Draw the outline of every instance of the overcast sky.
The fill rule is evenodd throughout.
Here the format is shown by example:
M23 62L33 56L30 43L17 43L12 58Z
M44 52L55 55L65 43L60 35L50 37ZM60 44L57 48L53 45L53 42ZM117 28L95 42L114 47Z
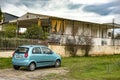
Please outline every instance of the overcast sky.
M120 24L120 0L0 0L0 4L3 12L11 13L12 14L19 16L21 16L28 12L40 14L44 14L54 16L62 17L72 19L84 21L99 23L111 23L113 18L115 19L115 22Z

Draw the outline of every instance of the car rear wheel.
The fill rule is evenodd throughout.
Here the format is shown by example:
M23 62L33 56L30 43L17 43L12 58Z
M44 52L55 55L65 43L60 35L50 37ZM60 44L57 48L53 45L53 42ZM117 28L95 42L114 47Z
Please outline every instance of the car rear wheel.
M60 67L61 65L61 64L60 60L56 60L55 65L55 67Z
M20 66L13 65L13 67L15 70L19 70L20 68Z
M30 71L34 71L36 67L35 63L31 63L28 67L29 72Z

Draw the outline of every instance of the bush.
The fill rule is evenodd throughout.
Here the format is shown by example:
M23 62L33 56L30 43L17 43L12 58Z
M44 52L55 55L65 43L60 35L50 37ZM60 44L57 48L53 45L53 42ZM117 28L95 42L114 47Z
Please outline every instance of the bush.
M4 30L5 28L5 37L11 38L16 37L16 33L17 27L16 25L8 24L9 25L5 25Z
M42 29L42 27L38 27L37 25L32 25L34 26L29 27L26 32L25 34L26 38L33 39L46 39L47 37L47 33L45 33Z
M0 31L0 38L3 37L5 32L4 31Z

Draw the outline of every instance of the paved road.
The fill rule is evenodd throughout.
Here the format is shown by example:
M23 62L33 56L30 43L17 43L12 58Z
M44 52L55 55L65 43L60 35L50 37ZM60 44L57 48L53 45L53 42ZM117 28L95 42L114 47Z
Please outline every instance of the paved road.
M0 51L0 57L12 57L12 55L14 51Z

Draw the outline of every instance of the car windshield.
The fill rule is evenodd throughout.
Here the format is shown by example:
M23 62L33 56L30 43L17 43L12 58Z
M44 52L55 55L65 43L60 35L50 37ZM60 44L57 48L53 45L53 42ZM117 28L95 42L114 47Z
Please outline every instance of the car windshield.
M28 52L29 48L23 47L18 47L15 52L16 53L24 53Z

